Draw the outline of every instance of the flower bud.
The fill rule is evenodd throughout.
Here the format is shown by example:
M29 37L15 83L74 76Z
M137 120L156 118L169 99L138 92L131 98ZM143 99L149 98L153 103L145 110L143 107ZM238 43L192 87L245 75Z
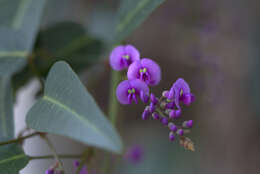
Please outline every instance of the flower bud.
M183 127L188 128L192 128L193 124L193 120L188 120L190 121L184 121L183 123Z
M178 131L177 130L177 127L174 123L170 122L168 125L169 129L174 132Z
M162 117L164 118L161 118L161 123L164 125L168 125L168 119L166 117Z
M170 141L174 141L175 140L175 136L173 132L170 132L169 135L169 139Z
M155 120L159 120L160 119L160 115L158 113L154 112L152 115L153 119Z
M150 98L151 102L155 105L158 103L158 99L156 97L153 93L151 93Z
M169 91L166 90L162 92L162 96L166 98L168 98Z
M151 101L149 108L150 108L150 112L153 113L155 110L155 106Z
M179 136L183 136L184 134L184 133L183 129L179 129L178 128L177 133Z
M146 108L142 114L142 118L143 120L147 120L148 119L150 115L150 111L147 109Z

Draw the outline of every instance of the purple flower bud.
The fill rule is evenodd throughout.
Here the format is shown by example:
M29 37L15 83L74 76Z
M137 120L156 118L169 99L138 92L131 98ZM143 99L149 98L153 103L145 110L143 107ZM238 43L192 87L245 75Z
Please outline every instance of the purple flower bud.
M149 100L149 96L147 95L142 91L140 91L140 99L145 103L147 103Z
M165 90L164 92L163 90L162 96L166 98L168 98L169 91Z
M184 134L184 133L183 129L179 129L178 128L177 133L179 136L183 136Z
M169 109L174 109L175 105L174 101L167 103L166 108Z
M178 131L177 130L177 127L174 123L170 122L168 125L169 129L174 132Z
M193 120L188 120L190 121L184 121L183 123L183 127L188 128L192 128L193 124Z
M134 46L130 45L121 45L116 47L112 50L112 51L110 55L110 64L113 69L118 71L122 70L126 68L135 61L140 60L140 54L139 52Z
M155 110L155 106L151 101L149 108L150 108L150 112L153 113Z
M153 93L151 93L150 98L151 102L155 105L158 103L158 99L156 97Z
M158 113L154 112L152 115L153 119L155 120L159 120L160 119L160 115Z
M169 139L170 141L174 141L175 140L175 136L173 132L170 132L169 135Z
M136 164L142 160L144 155L144 152L143 147L139 146L140 145L137 145L133 146L127 150L127 152L125 154L125 159L132 163Z
M147 120L149 117L151 113L150 113L149 109L145 109L143 113L142 114L142 118L143 120Z
M174 88L171 88L169 92L167 97L168 101L171 101L174 97L174 91L175 93Z
M172 110L169 114L169 118L171 119L175 119L179 118L181 114L181 110Z
M149 85L153 86L158 84L160 82L161 78L161 70L159 65L152 60L147 58L143 58L143 59L133 62L129 67L127 74L127 76L129 80L134 79L139 79L145 82Z
M160 120L163 125L168 125L168 118L164 117L162 118L160 119L162 120Z
M82 170L81 168L80 174L88 174L87 166L83 166ZM80 162L76 160L74 161L75 173L77 169L79 167L80 163Z
M54 169L48 169L46 172L46 174L54 174Z
M116 91L116 95L118 100L121 104L131 104L133 100L136 104L138 102L137 99L138 95L140 98L140 93L142 90L144 94L147 95L149 94L149 89L147 85L142 81L138 79L134 79L136 80L125 80L121 82L118 86Z

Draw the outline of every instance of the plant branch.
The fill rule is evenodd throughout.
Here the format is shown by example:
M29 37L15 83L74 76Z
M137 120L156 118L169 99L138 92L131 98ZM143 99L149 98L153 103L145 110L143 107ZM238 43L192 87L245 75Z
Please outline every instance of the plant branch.
M83 157L82 156L82 154L58 154L59 158L70 159L74 159ZM55 157L52 155L44 155L42 156L29 156L30 160L36 160L47 159L51 159Z
M26 136L19 137L15 139L7 140L9 141L0 142L0 146L3 145L11 144L14 143L18 143L24 141L26 139L30 138L34 136L40 135L40 133L39 132L35 132Z
M47 135L42 135L44 136L41 136L45 141L51 150L53 154L53 156L59 164L59 166L61 170L62 174L66 173L64 171L64 169L63 164L58 155L53 144L51 142L46 136Z

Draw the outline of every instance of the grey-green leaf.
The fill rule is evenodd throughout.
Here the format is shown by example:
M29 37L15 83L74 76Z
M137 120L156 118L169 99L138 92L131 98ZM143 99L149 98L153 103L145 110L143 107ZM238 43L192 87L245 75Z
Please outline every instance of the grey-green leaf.
M13 108L12 91L10 86L10 80L9 76L3 76L5 77L0 77L0 140L1 140L8 137L11 138L14 136L14 132L13 113Z
M115 33L115 41L119 42L124 39L140 25L153 11L155 9L166 0L121 0L121 3L119 8L118 17L118 22L116 26Z
M70 67L70 66L62 61L54 64L49 73L46 82L44 96L32 107L27 115L26 121L28 126L38 131L51 133L66 136L87 144L115 152L120 153L122 149L122 145L120 137L97 105L94 99L87 91L77 76Z
M15 144L11 144L9 145L1 146L0 149L0 173L3 174L16 174L27 165L29 161L29 157L25 155L23 151L19 145Z
M2 0L0 3L0 36L1 40L0 47L0 76L8 75L12 74L18 71L24 66L26 62L26 58L29 54L32 48L32 44L33 44L40 20L39 20L46 0Z

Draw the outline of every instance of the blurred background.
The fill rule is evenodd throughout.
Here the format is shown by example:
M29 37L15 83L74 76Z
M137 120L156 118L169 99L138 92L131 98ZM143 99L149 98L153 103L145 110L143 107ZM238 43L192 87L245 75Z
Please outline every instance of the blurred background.
M199 0L195 1L185 0L168 0L155 10L151 16L129 36L125 42L136 46L144 57L152 58L158 62L162 69L162 82L152 89L158 97L162 91L170 88L173 82L180 77L184 78L190 85L192 92L196 95L196 100L191 106L184 109L183 118L194 120L194 128L189 136L195 143L196 152L185 151L177 142L171 144L168 139L168 130L155 121L141 121L141 115L144 105L120 106L118 128L126 146L139 145L143 147L144 155L142 160L136 164L132 164L117 157L112 158L116 167L113 173L136 174L220 174L242 174L247 173L256 174L260 173L260 106L259 102L260 94L260 67L259 51L260 41L260 25L258 19L260 14L258 9L260 4L254 1L230 0ZM50 66L55 62L57 57L64 57L80 75L87 88L94 96L101 108L106 112L108 97L110 68L107 62L100 61L108 58L109 53L104 51L103 45L109 41L111 35L110 30L114 23L114 16L116 12L118 1L114 0L107 1L103 0L53 0L48 1L41 24L41 30L37 37L36 44L34 50L37 58L36 65L42 75L46 75ZM20 83L14 83L18 92L16 96L15 115L16 133L25 127L24 119L27 112L40 92L40 84L36 77L31 77L26 68L14 78L19 79ZM60 153L73 152L81 152L85 147L64 137L50 136ZM25 153L32 155L49 154L49 149L38 137L27 141L25 145ZM20 173L27 174L43 173L54 161L43 161L33 161ZM75 37L81 37L82 34L89 41L81 50L66 52L58 51L64 47L63 43L71 43ZM93 164L98 173L102 174L102 152ZM72 160L65 160L66 169L72 173Z

